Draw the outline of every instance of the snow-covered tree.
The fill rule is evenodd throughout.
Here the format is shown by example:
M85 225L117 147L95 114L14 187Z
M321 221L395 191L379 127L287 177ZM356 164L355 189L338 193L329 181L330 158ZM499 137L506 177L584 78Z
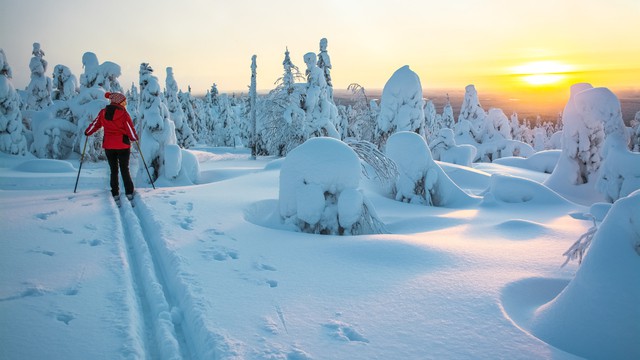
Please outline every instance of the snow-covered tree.
M605 196L608 201L613 202L627 195L640 188L640 153L634 153L628 150L629 137L621 113L620 103L615 94L606 88L594 88L583 91L575 95L575 104L586 123L593 124L599 123L603 126L605 138L601 153L602 161L597 173L596 188Z
M170 118L169 110L164 102L158 79L154 76L152 67L147 63L141 63L140 68L140 122L137 126L139 130L141 150L148 166L153 180L163 177L169 180L174 179L179 175L181 157L181 153L175 149L177 142L174 123ZM147 175L144 168L140 167L138 178L145 178Z
M53 78L53 87L52 100L62 100L64 101L69 100L77 95L79 91L79 84L76 76L72 74L71 70L66 66L58 64L54 67Z
M347 136L360 140L372 142L375 134L376 118L373 114L371 109L369 100L366 94L366 89L357 83L353 83L348 86L348 90L351 92L353 105L348 108L346 112L346 117L349 130Z
M474 85L470 84L465 87L465 94L458 119L458 124L466 121L470 122L470 126L471 134L478 143L482 138L484 125L487 114L482 107L479 100L477 91Z
M631 122L631 147L632 151L636 152L640 152L640 111L637 111L634 118Z
M12 71L3 49L0 48L0 151L14 155L26 155L27 149L27 140L25 134L25 130L22 123L22 115L20 109L20 97L11 82L12 75Z
M430 139L429 146L434 160L446 162L470 167L476 156L477 149L474 146L466 144L456 145L453 129L443 128L434 136Z
M402 131L411 131L424 136L424 117L422 90L421 82L417 74L410 69L408 65L405 65L394 72L394 73L384 86L380 104L380 112L377 119L376 136L375 143L382 149L386 143L387 139L394 133Z
M391 195L398 201L431 206L442 206L451 207L468 205L477 201L462 190L452 181L434 160L427 144L423 137L414 132L402 131L393 134L387 141L385 152L397 165L399 174L396 184Z
M280 156L284 156L293 149L305 142L307 138L306 119L306 113L301 107L301 103L305 90L304 84L295 84L297 67L291 62L287 48L283 62L284 72L282 80L276 82L277 86L266 97L261 103L260 111L261 135L263 145L269 154Z
M544 183L556 191L564 185L579 185L594 182L596 174L601 164L601 152L605 135L602 121L591 117L585 118L583 113L577 107L575 102L576 94L593 88L589 83L579 83L571 86L569 99L564 109L562 118L563 122L562 152L557 165L550 177Z
M303 107L306 113L307 128L308 132L307 138L313 137L326 136L339 139L340 135L334 125L340 123L337 108L329 96L329 91L324 72L317 65L317 58L316 54L311 52L304 55L304 60L307 67L306 73L307 79L306 95Z
M542 128L540 127L536 127L533 132L534 134L534 140L533 147L536 152L545 150L547 139L546 135L546 131Z
M26 98L25 109L37 111L44 109L51 104L52 81L46 74L48 64L46 60L43 58L45 54L41 48L39 43L34 43L32 52L33 56L30 61L31 79L26 89Z
M98 69L99 75L99 85L104 88L108 92L115 92L124 93L123 89L119 82L118 78L121 76L121 67L117 64L110 61L106 61L99 65Z
M74 149L78 154L83 151L85 139L87 144L85 151L85 160L95 161L105 159L104 152L102 148L102 129L93 136L86 138L83 132L98 114L109 102L104 96L106 91L101 87L100 73L99 69L100 65L96 54L91 52L85 52L82 57L82 62L84 71L80 76L80 91L78 95L72 99L70 106L73 116L73 123L77 125Z
M455 119L454 115L453 108L450 102L449 94L447 94L447 100L443 109L442 116L442 127L445 128L453 129L455 124Z
M82 62L84 70L80 77L80 83L81 87L87 88L91 88L95 87L100 86L102 80L100 77L100 73L99 68L100 66L98 58L96 54L92 52L85 52L82 58Z
M442 126L441 121L440 123L441 117L436 116L438 115L434 104L432 100L426 100L424 103L424 109L423 109L425 117L425 132L427 137L437 133Z
M509 120L502 110L498 108L491 108L488 113L485 119L485 128L484 126L485 135L483 141L490 141L494 139L499 139L499 138L508 140L512 139L510 123Z
M359 157L348 145L336 139L323 137L310 139L290 152L282 165L280 177L278 213L282 221L296 230L309 233L333 235L354 235L378 233L384 232L384 226L377 216L372 203L366 198L360 187L361 166Z
M126 93L127 100L128 98L126 107L135 127L139 123L138 118L139 120L139 111L138 111L140 100L140 96L137 88L133 82L130 89Z
M193 131L189 126L181 104L178 99L178 93L179 89L173 73L172 67L167 67L166 70L167 75L166 78L166 83L165 96L170 116L176 127L176 134L178 145L183 148L190 148L196 145L196 141L193 135Z
M333 102L333 86L330 73L332 68L330 57L327 51L328 42L326 38L321 38L319 45L320 51L317 56L318 57L317 66L323 71L325 79L327 86L327 95L329 100Z
M256 160L257 154L258 135L257 130L257 118L256 114L257 106L257 61L256 63L257 56L253 54L251 65L251 78L249 92L249 106L251 126L251 139L250 143L251 151L251 158Z

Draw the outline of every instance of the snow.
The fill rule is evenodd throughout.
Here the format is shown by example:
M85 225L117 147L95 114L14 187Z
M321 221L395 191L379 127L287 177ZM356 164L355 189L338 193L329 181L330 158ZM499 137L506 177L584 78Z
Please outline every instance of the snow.
M125 200L119 209L110 198L106 162L84 162L77 193L73 194L79 159L55 160L0 154L0 192L2 227L0 262L0 358L35 358L332 359L445 359L511 358L515 359L639 358L640 290L639 217L640 196L637 192L622 198L609 208L603 203L576 204L543 185L549 175L536 166L524 167L485 163L469 167L432 161L429 166L476 201L454 207L407 204L382 195L360 175L360 164L336 139L317 139L312 149L296 148L284 159L261 157L251 161L248 149L197 147L182 153L182 169L198 165L199 179L191 183L179 179L152 187L139 184L134 208ZM312 195L294 201L295 182L307 171L313 174L313 187L343 189L335 209L351 222L360 202L371 204L386 230L384 234L349 236L309 234L281 226L279 209L316 206ZM562 268L563 253L594 224L585 214L596 211L604 218L581 266L574 261ZM130 171L140 177L141 160L134 151ZM404 153L408 159L426 154Z

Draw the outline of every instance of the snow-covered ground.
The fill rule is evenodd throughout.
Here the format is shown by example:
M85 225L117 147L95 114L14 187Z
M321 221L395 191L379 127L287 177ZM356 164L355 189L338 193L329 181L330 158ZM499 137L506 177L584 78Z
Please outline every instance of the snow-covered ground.
M108 192L107 167L105 162L83 164L77 193L73 192L79 161L75 159L60 161L0 155L1 234L0 239L0 359L115 359L120 358L181 359L569 359L600 356L598 344L575 346L585 334L567 329L563 337L553 336L551 328L562 329L563 318L555 322L537 314L569 284L579 269L577 262L564 263L563 253L594 224L584 214L594 209L568 201L541 184L550 174L521 167L485 163L478 169L438 163L460 188L479 198L476 204L457 209L401 203L380 195L369 181L362 180L362 187L388 232L379 235L333 236L292 232L277 226L279 176L283 159L265 158L250 161L248 150L200 148L197 152L201 171L199 185L181 186L159 183L157 189L139 185L133 207L125 200L121 208L116 207ZM614 338L640 339L639 312L631 312L623 331L616 320L598 322L591 333L610 333ZM637 299L640 287L638 273L621 275L630 293L609 294L612 299ZM621 341L611 358L632 358L640 354L637 343ZM638 257L625 262L637 270ZM139 166L135 155L131 167ZM587 279L577 285L589 286Z

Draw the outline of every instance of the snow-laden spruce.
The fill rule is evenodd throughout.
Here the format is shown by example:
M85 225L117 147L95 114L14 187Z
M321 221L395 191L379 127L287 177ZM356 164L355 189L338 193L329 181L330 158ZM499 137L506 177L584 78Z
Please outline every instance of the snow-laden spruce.
M165 102L158 80L153 74L153 68L147 63L141 63L140 68L140 88L141 86L139 113L140 117L140 123L136 124L140 138L139 144L141 152L151 174L153 181L160 180L169 184L176 181L183 183L197 183L199 175L199 164L194 154L178 147L174 122L170 119L170 113ZM136 179L149 179L145 167L140 166Z
M336 139L321 137L310 139L290 152L285 159L280 172L279 199L278 208L281 220L302 232L335 235L355 235L380 233L384 231L382 222L378 218L372 204L366 197L360 188L361 166L358 156L348 145Z
M31 79L26 89L26 96L25 109L37 111L44 109L51 104L52 81L46 74L48 64L44 57L45 54L39 43L34 43L32 52L33 56L30 61L29 66L31 73Z
M0 48L0 151L14 155L25 155L27 151L27 140L25 134L25 130L22 121L22 115L20 109L20 99L18 94L11 82L12 75L12 71L3 49Z
M167 106L170 113L170 117L174 123L176 128L176 134L178 145L183 148L190 148L196 145L196 141L193 136L193 132L186 121L186 117L181 104L178 99L178 93L179 89L173 73L173 67L166 67L166 80L165 97L167 102Z
M631 193L640 188L640 154L629 151L629 136L622 118L620 103L616 95L607 88L595 88L586 90L577 94L575 100L576 106L582 114L586 123L602 123L605 135L605 139L601 153L602 161L601 165L597 172L596 187L605 197L607 201L612 202Z
M491 162L496 159L513 156L530 157L535 151L528 143L513 139L513 126L517 124L517 119L509 119L500 108L492 108L486 113L480 104L477 92L474 85L468 85L465 89L465 95L457 124L454 128L456 144L467 144L477 147L477 152L474 161Z
M305 84L300 83L296 84L294 79L302 77L297 66L295 66L291 60L288 49L286 49L283 64L284 72L282 78L277 81L277 85L260 103L259 120L260 126L260 137L259 146L263 151L258 152L280 156L284 156L293 149L303 143L307 138L306 112L300 106L306 90Z
M394 73L384 86L380 103L380 111L377 119L376 138L375 143L382 149L390 136L396 132L405 131L411 131L419 134L424 135L424 123L425 119L423 105L422 88L420 80L417 74L410 69L408 65L405 65L394 72Z
M329 95L329 88L323 70L317 66L317 57L315 53L310 52L304 55L304 61L307 66L306 74L307 76L307 85L304 106L308 128L307 138L322 136L327 136L339 139L340 135L336 129L335 124L339 123L337 109Z
M575 276L563 291L551 301L536 310L532 324L532 331L535 336L560 349L587 358L636 359L640 358L640 306L640 285L638 277L640 273L640 211L640 190L615 202L596 232L589 249Z
M481 140L481 132L487 114L480 103L475 85L470 84L465 87L465 94L458 118L457 125L469 130L468 131L476 141Z
M386 146L386 155L396 163L399 175L391 194L396 200L416 204L447 207L467 206L478 202L479 200L469 195L456 185L433 159L428 146L423 137L413 132L404 131L393 134L388 140Z
M544 184L555 190L562 187L579 185L589 183L593 184L594 177L600 166L601 160L600 150L604 142L604 133L602 122L592 118L587 121L576 106L575 101L576 95L582 91L593 88L590 84L584 83L571 85L569 99L564 109L562 117L563 126L562 145L562 154L554 171Z

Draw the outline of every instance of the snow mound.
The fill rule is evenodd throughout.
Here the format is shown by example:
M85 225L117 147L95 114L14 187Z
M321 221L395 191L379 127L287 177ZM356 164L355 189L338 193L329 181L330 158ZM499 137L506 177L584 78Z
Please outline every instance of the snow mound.
M493 163L507 166L518 167L550 174L552 173L556 165L561 154L561 150L545 150L536 153L527 158L517 157L507 157L493 160Z
M465 192L453 182L438 164L434 161L430 150L423 137L416 133L407 131L403 131L394 134L389 138L386 147L386 153L398 166L399 175L394 190L394 196L396 200L411 203L447 207L460 207L475 204L477 200Z
M488 191L485 195L483 202L486 205L496 202L509 203L513 204L517 203L540 204L553 204L558 205L570 203L552 190L537 182L527 179L519 177L501 174L492 174L491 181Z
M378 220L373 207L359 188L361 171L360 160L356 153L346 144L333 138L312 138L290 152L282 165L279 190L279 212L283 223L293 225L303 232L340 235L353 235L382 232L382 223Z
M640 211L640 190L629 196L616 201L597 231L592 241L590 248L574 278L558 296L536 310L532 323L532 334L558 348L586 358L619 358L640 359L640 342L638 338L640 330L640 283L637 278L640 273Z
M494 226L506 237L512 239L527 239L536 238L548 232L548 228L544 225L536 222L520 219L511 219Z
M18 165L14 167L14 170L23 172L42 173L60 173L75 172L77 171L69 162L60 160L46 159L37 159L33 160L30 160L23 162Z

